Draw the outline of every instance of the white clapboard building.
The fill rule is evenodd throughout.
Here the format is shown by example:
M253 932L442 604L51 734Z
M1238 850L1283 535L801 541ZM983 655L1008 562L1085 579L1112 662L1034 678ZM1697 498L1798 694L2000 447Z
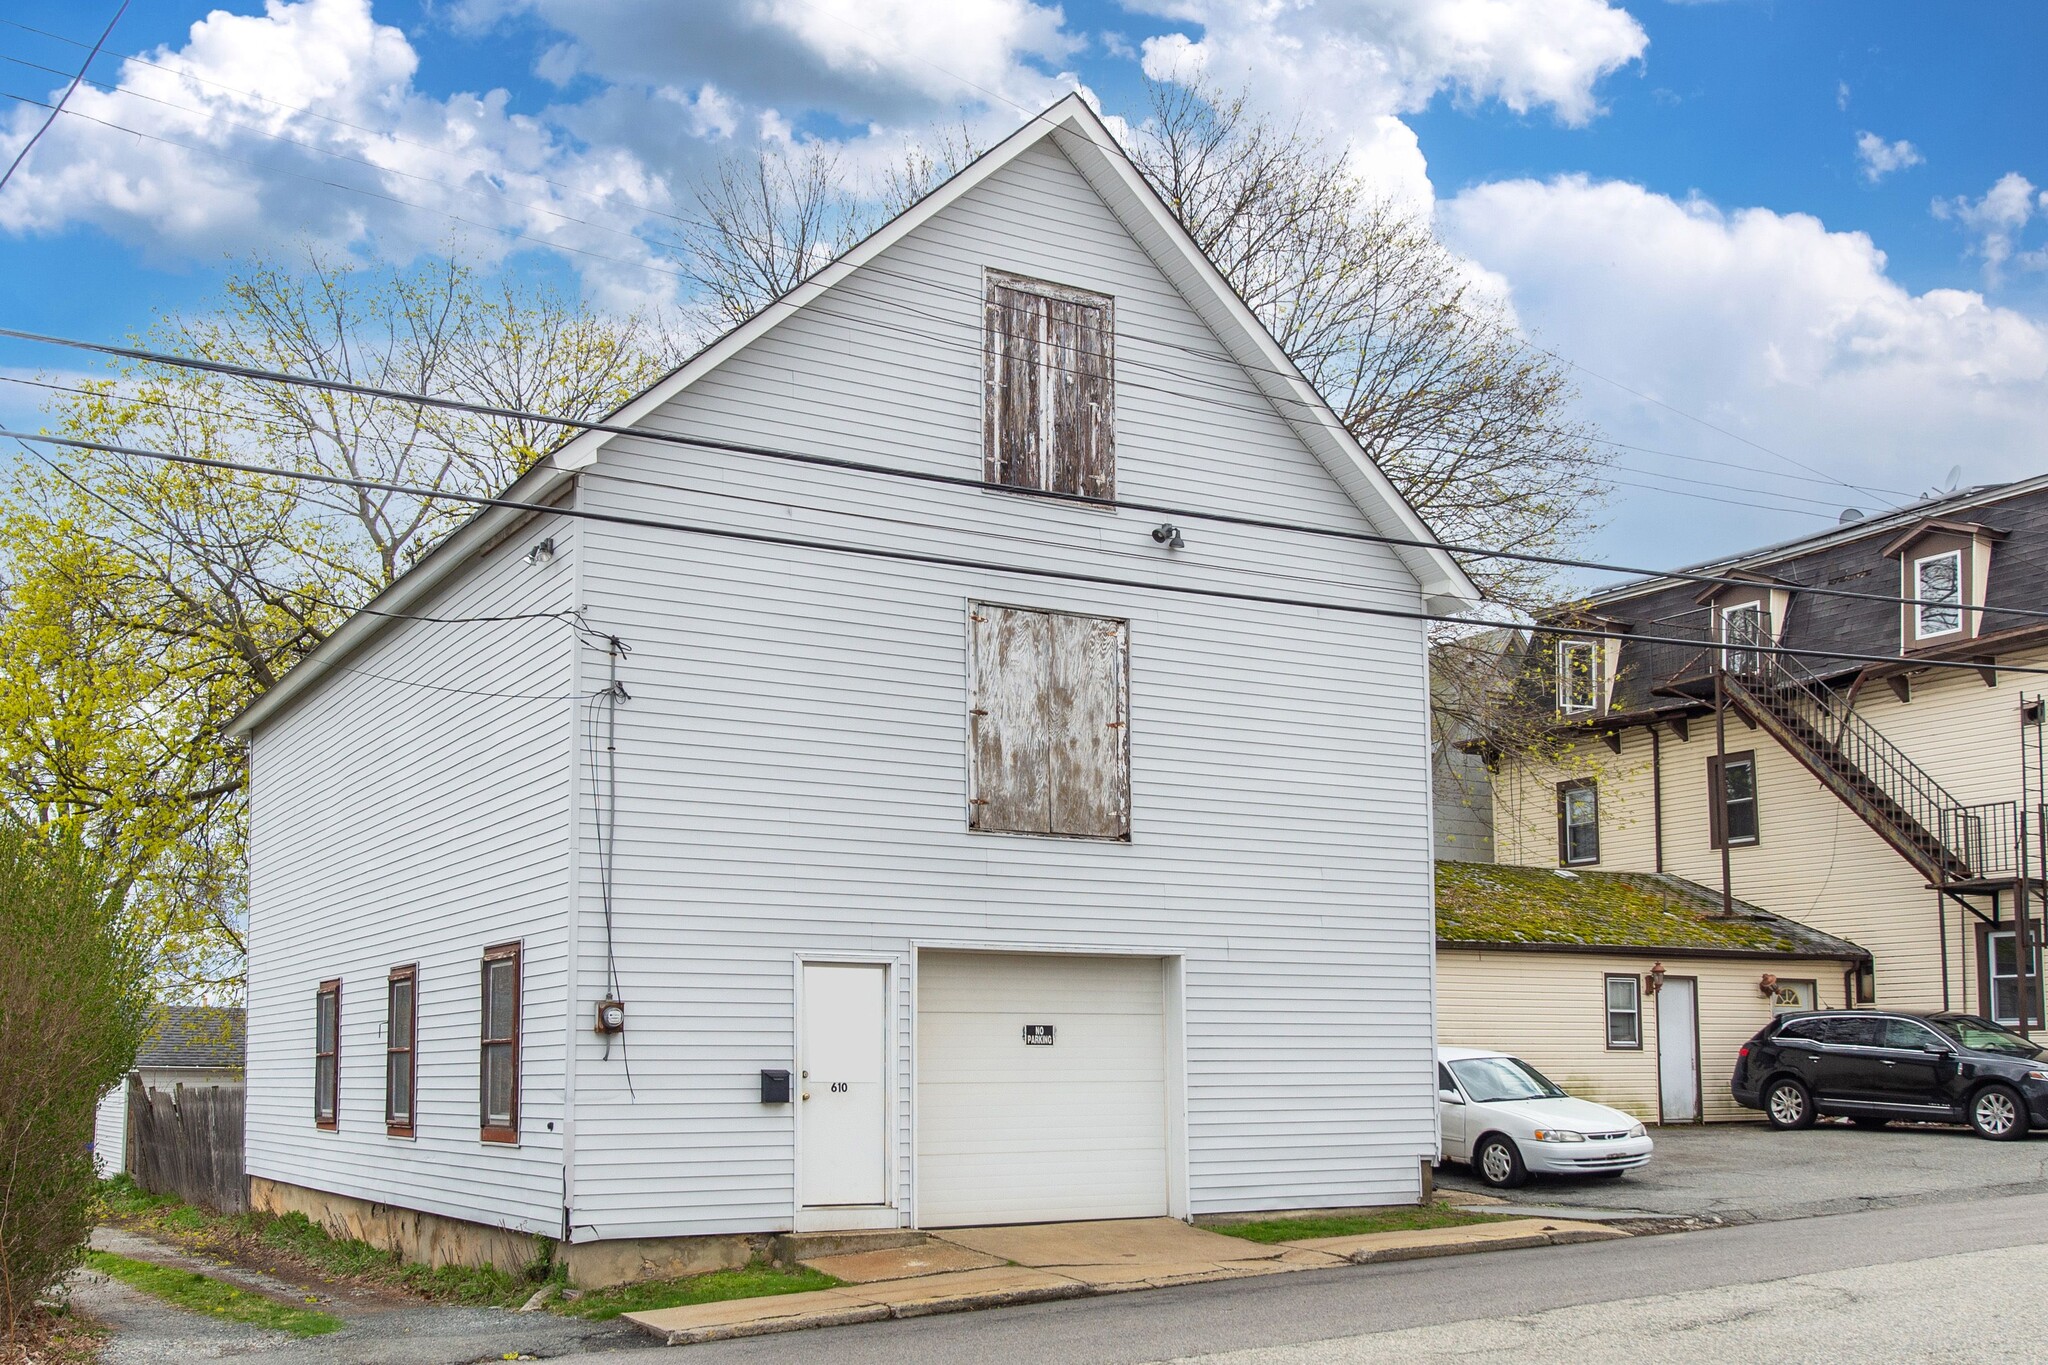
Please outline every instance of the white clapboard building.
M1043 114L804 285L645 392L614 419L650 435L580 434L434 551L236 722L252 745L248 1166L258 1207L297 1208L395 1244L438 1228L435 1256L513 1255L507 1235L558 1237L586 1279L621 1241L1412 1203L1435 1151L1432 873L1424 613L1461 610L1474 589L1172 218L1089 107L1072 97ZM1245 524L1248 518L1365 534L1348 539Z

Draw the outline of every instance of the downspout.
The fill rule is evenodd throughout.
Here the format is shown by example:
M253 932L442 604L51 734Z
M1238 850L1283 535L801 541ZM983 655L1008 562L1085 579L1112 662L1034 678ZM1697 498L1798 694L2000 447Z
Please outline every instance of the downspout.
M561 1143L561 1222L557 1256L566 1259L573 1234L572 1212L575 1201L575 1179L577 1098L576 1065L580 1049L578 1023L581 1006L578 968L581 954L581 823L580 730L584 720L582 697L584 639L580 630L570 631L569 721L567 738L568 804L567 892L565 910L566 952L564 967L565 1009L563 1067L563 1109ZM583 605L583 565L586 537L579 531L572 542L570 600L572 610L580 611Z
M1726 739L1725 724L1726 694L1722 668L1718 665L1715 672L1715 723L1717 760L1711 814L1718 827L1720 847L1722 914L1732 917L1732 874L1730 844L1727 834L1725 794L1726 788Z
M1664 873L1664 826L1661 781L1662 776L1660 728L1653 722L1649 727L1652 749L1653 803L1653 836L1654 870L1659 874Z

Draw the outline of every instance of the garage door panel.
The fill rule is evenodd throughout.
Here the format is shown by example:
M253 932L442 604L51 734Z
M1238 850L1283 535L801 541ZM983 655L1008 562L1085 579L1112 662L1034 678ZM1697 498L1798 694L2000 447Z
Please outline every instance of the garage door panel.
M1166 1077L1163 964L1155 959L935 953L920 957L918 1045L918 1222L928 1227L990 1222L1154 1216L1167 1212ZM1051 1047L1023 1043L1026 1024L1052 1024L1056 1032Z

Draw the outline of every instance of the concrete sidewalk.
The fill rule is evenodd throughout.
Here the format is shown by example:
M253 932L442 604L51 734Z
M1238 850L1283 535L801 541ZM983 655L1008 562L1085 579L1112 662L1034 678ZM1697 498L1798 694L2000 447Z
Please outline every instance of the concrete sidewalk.
M1513 1219L1451 1228L1370 1234L1275 1244L1255 1243L1164 1218L952 1230L916 1246L821 1257L804 1263L848 1283L828 1290L627 1314L626 1320L673 1345L1182 1285L1337 1266L1619 1238L1628 1234L1595 1224L1551 1219Z

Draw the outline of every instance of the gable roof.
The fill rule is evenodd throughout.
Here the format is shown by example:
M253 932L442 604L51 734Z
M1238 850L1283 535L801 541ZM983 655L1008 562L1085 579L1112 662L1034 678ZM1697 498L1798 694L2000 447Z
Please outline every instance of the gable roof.
M1438 943L1448 946L1561 950L1618 949L1628 951L1829 958L1853 962L1869 957L1863 948L1737 900L1733 917L1722 914L1719 893L1672 875L1440 861L1436 866L1436 921Z
M1065 156L1339 486L1377 534L1432 544L1388 547L1420 587L1428 611L1452 615L1478 606L1482 594L1451 555L1434 544L1436 537L1177 220L1090 105L1077 92L1057 102L801 284L722 335L608 417L606 425L634 427L1039 144L1049 141ZM528 512L494 507L477 514L414 566L352 617L270 690L229 723L229 734L244 736L318 680L322 670L369 642L406 603L418 600ZM586 431L567 441L512 484L503 498L538 504L557 496L576 471L590 466L616 433Z
M136 1057L136 1067L226 1069L243 1067L245 1058L245 1012L241 1007L191 1006L168 1006L147 1035Z

